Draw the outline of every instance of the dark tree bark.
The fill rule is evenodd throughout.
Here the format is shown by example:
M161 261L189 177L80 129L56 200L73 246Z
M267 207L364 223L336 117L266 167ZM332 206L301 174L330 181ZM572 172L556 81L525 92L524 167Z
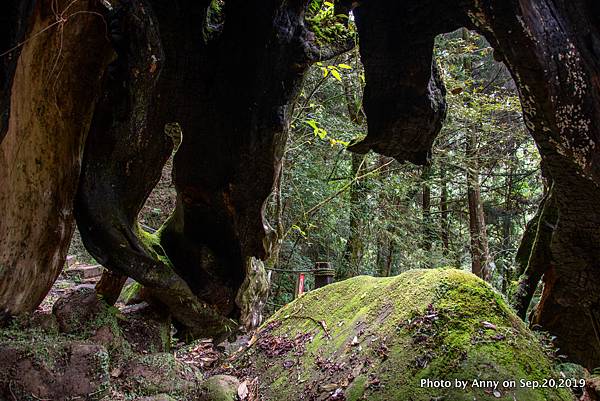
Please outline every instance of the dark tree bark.
M86 149L85 163L76 206L78 224L87 248L104 265L145 285L154 299L168 307L184 336L221 336L230 333L237 321L248 327L258 324L268 288L261 260L268 258L275 235L264 219L264 205L279 174L292 104L306 68L322 54L334 55L348 47L320 49L311 41L313 37L303 23L304 1L227 2L222 15L216 16L210 1L193 2L152 0L147 2L134 2L134 9L115 17L117 34L113 37L119 58L113 66L105 99L99 107ZM175 212L155 235L144 232L137 225L136 216L159 177L162 167L172 150L172 141L164 132L164 125L170 122L180 123L184 138L175 155L173 178L178 194ZM135 7L153 11L140 14Z
M427 28L420 17L425 17L426 7L440 7L437 3L425 1L421 7L400 2L384 6L380 4L372 6L365 3L354 10L361 44L360 49L361 56L368 79L364 91L364 107L368 120L369 135L361 142L350 147L349 150L360 153L366 153L370 150L404 161L410 161L423 165L430 157L431 147L435 138L441 129L446 113L445 90L432 55L436 32Z
M7 1L1 5L2 23L0 77L1 81L0 105L2 116L0 127L0 244L0 311L9 316L33 311L46 295L63 267L73 228L72 204L78 177L83 146L93 111L93 106L100 93L100 77L112 54L106 35L105 25L96 1L80 1L73 5L68 1ZM65 20L57 20L57 15Z

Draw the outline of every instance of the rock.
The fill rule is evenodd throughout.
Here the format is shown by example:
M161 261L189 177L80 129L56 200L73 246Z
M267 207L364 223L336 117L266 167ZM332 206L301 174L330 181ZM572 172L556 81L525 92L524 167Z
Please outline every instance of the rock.
M122 309L122 313L123 319L119 319L119 325L125 338L136 352L147 352L152 353L169 351L171 340L171 323L170 316L163 314L155 308L146 303L142 303L136 305L128 306Z
M56 317L52 314L46 311L36 310L29 316L21 316L17 317L17 323L19 327L23 330L31 330L29 329L38 330L50 334L54 334L58 333L59 329Z
M68 278L72 280L84 280L94 278L99 278L102 274L104 268L100 265L87 266L85 265L81 265L79 266L71 267L64 271L64 275Z
M9 345L0 345L0 373L0 399L31 399L32 394L38 399L50 399L56 401L76 399L84 399L89 400L100 399L107 394L109 387L109 377L108 373L109 355L104 347L94 344L75 342L58 344L49 342L45 344L43 340L34 344L24 341L21 345L14 341Z
M180 362L176 360L172 354L166 353L158 353L135 357L127 362L123 367L118 379L121 387L131 389L138 394L169 394L172 396L178 395L184 399L189 399L190 394L194 394L197 390L199 384L202 379L202 376L198 369Z
M200 394L198 400L201 401L234 401L238 399L238 390L240 383L238 379L232 376L224 375L217 375L209 378L200 385Z
M75 333L83 330L93 324L97 323L105 317L110 314L108 305L99 299L93 286L85 285L75 286L73 291L63 296L56 301L53 307L53 313L57 320L60 331L66 333Z
M113 351L119 349L123 344L123 338L121 332L114 327L109 325L105 325L98 328L94 333L88 340L94 343L101 345L108 349L109 351Z
M426 270L413 270L392 278L357 277L310 292L281 309L261 327L249 350L243 353L234 363L236 370L243 370L250 380L259 377L259 392L265 401L319 399L384 401L395 400L428 401L432 400L473 401L497 400L560 401L572 400L573 396L566 388L526 388L518 386L520 379L543 381L558 375L538 339L489 285L470 273L449 269ZM515 386L492 388L484 380L516 380ZM468 380L467 390L457 389L455 380ZM448 388L437 387L435 380L448 380Z

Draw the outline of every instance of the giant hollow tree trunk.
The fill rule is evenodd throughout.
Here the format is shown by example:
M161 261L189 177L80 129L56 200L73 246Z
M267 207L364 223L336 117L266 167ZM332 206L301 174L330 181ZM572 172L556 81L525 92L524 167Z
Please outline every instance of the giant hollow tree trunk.
M600 272L600 214L596 208L600 201L600 153L598 149L600 136L600 83L598 73L600 66L600 8L597 2L585 0L530 1L515 2L492 2L475 6L473 23L500 52L499 57L504 60L518 85L526 123L539 148L542 158L554 183L552 191L558 206L558 219L553 232L550 246L551 258L549 269L544 276L544 291L533 321L557 336L562 351L573 360L589 368L600 365L600 339L598 335L600 296L600 281L596 280Z
M112 54L106 36L106 27L96 1L81 1L77 2L41 0L17 2L11 1L2 4L2 30L7 30L0 39L2 68L0 102L2 117L0 129L0 311L6 315L13 315L32 311L41 302L62 269L73 229L72 202L78 178L83 146L99 89L101 75Z
M171 311L183 337L211 336L222 337L235 329L238 322L248 328L259 324L268 287L262 261L268 257L273 238L272 231L264 219L264 205L279 174L292 104L306 68L324 54L334 55L352 46L350 42L338 49L319 49L303 22L305 2L227 2L223 9L215 9L210 1L193 2L152 0L135 2L115 17L117 60L110 68L105 98L98 109L86 148L85 163L76 203L77 221L86 247L103 265L122 275L131 277L146 286L153 298ZM155 235L147 234L137 225L137 214L159 177L163 164L171 152L173 142L164 133L164 124L175 121L182 127L183 139L175 155L173 178L178 195L175 212Z
M306 68L314 61L339 54L353 45L348 37L319 38L304 25L308 0L226 1L222 9L209 1L125 0L106 20L96 1L7 0L0 5L0 44L12 51L0 50L0 213L0 309L9 314L29 311L37 305L60 271L72 229L71 207L83 144L97 98L100 80L107 82L94 119L76 202L77 220L87 249L113 272L133 278L150 288L156 300L167 306L184 329L194 335L207 331L216 337L236 324L255 325L266 291L260 259L267 258L272 237L263 217L264 203L278 174L291 105ZM445 115L444 87L431 56L435 35L464 27L479 31L494 46L496 57L506 63L519 89L525 120L554 183L558 219L550 242L551 262L544 275L544 292L533 321L558 336L560 348L574 361L591 368L600 365L600 246L600 149L600 4L593 0L414 0L398 2L369 1L353 2L366 79L364 102L370 134L349 149L363 154L371 149L402 161L426 164ZM155 237L139 229L135 218L171 150L172 140L163 134L166 122L180 122L184 139L175 157L174 180L178 193L177 210ZM119 59L103 74L111 54L106 27ZM347 10L351 1L336 2L337 10ZM129 24L127 15L140 16Z

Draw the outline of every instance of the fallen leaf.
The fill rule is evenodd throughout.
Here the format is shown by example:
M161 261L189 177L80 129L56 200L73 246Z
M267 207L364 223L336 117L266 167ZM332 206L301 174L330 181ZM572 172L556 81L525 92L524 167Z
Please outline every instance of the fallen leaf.
M248 396L249 391L248 390L248 381L246 380L244 380L239 386L237 390L238 396L240 400L245 400Z
M327 392L336 390L339 386L337 383L332 383L328 384L325 384L320 386L321 390Z

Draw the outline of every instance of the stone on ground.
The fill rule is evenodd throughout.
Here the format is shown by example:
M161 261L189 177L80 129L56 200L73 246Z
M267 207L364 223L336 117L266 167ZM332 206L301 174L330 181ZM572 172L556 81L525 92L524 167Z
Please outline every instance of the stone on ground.
M99 400L106 396L109 386L109 376L108 371L109 357L106 349L100 345L74 342L66 343L45 342L41 339L35 342L13 341L8 345L0 345L0 399L13 400L45 399L57 401L78 399L93 400Z
M87 285L79 285L67 294L59 298L55 303L52 310L57 321L60 331L64 333L72 333L79 332L90 326L96 324L98 319L102 319L107 313L109 306L99 298L93 286Z
M238 390L240 383L238 379L232 376L222 375L217 375L209 378L202 383L200 387L200 394L199 401L236 401L238 398Z

